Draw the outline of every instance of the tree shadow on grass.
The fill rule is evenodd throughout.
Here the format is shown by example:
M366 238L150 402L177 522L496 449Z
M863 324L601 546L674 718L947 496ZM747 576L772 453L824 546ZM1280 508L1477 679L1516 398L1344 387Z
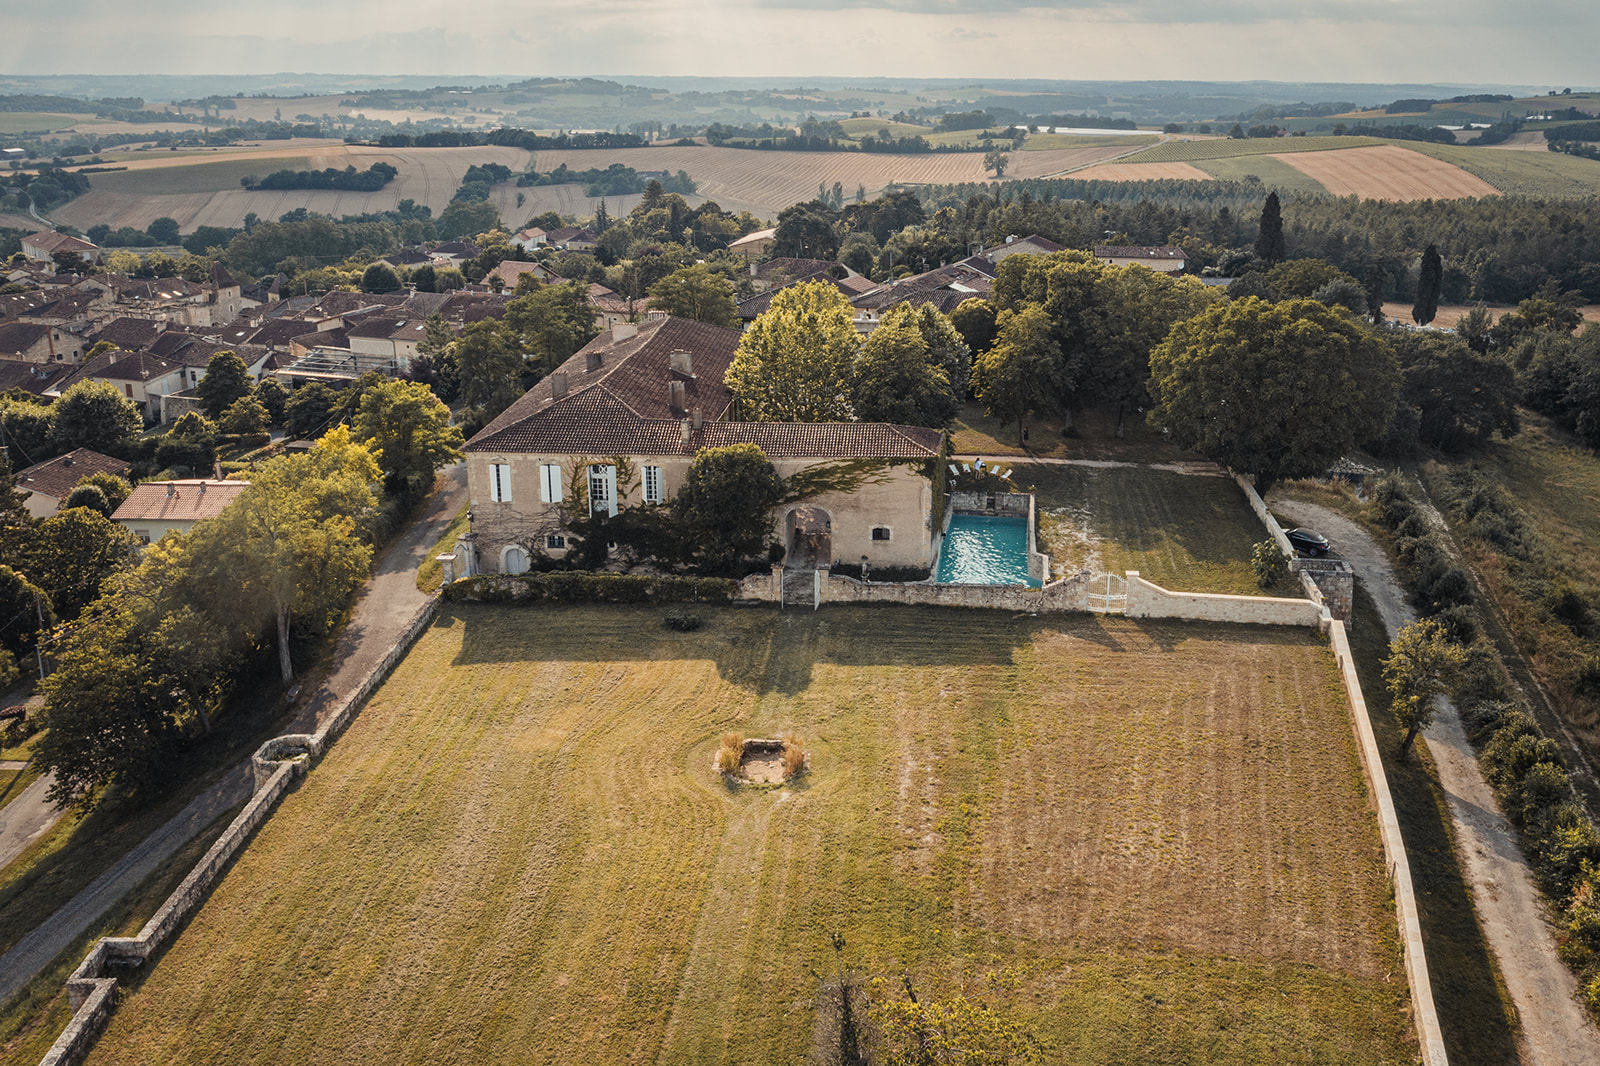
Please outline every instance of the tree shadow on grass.
M1011 611L879 604L826 606L820 610L702 605L696 609L705 622L701 630L685 633L668 630L660 622L666 608L656 605L563 607L454 604L442 608L436 627L463 630L455 665L528 662L666 662L689 659L714 661L721 679L758 695L796 696L810 688L816 667L1009 667L1017 661L1017 651L1042 638L1063 638L1134 656L1149 652L1142 639L1129 643L1124 621L1088 614L1023 615ZM1187 639L1241 640L1254 644L1301 644L1317 638L1306 630L1281 627L1155 621L1132 623L1144 638L1169 653Z

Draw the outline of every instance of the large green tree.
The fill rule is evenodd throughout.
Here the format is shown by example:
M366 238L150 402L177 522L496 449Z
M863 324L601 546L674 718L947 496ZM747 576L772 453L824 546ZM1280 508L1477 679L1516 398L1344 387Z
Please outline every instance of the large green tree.
M700 450L692 460L684 482L672 504L673 520L697 547L706 564L714 567L762 552L773 535L771 512L782 494L782 483L767 456L757 445L747 443Z
M324 631L368 572L373 548L357 535L358 521L376 504L372 486L382 472L369 449L351 439L348 429L341 425L322 437L309 452L276 458L252 470L250 485L219 518L196 526L197 551L224 552L238 563L234 585L239 589L241 609L252 608L276 629L280 670L286 687L294 677L289 637L297 619L314 631Z
M369 389L363 395L355 423L354 439L369 445L376 451L380 467L391 480L404 483L412 493L427 491L438 469L459 459L464 441L460 429L450 425L450 411L426 385L393 380Z
M58 614L65 619L75 618L82 609L99 595L101 582L112 574L131 565L137 557L138 542L132 533L95 511L83 506L61 511L41 522L32 530L25 553L20 558L20 567L34 583L49 591Z
M219 351L208 360L206 373L196 385L196 391L201 399L207 417L215 421L234 403L252 391L252 385L247 366L242 358L232 351Z
M1417 735L1431 723L1435 715L1437 697L1453 692L1468 661L1467 649L1449 639L1444 627L1437 621L1426 619L1402 628L1390 646L1390 656L1382 662L1384 678L1392 697L1392 711L1406 732L1398 749L1398 758L1405 760Z
M473 407L481 410L486 420L496 417L522 394L521 377L525 361L518 348L515 333L490 318L468 325L455 347L460 381L460 398Z
M0 645L21 657L55 621L54 607L49 593L33 583L26 575L0 563Z
M740 319L731 284L726 276L715 272L703 264L695 264L672 272L649 287L650 300L648 306L651 310L662 310L672 315L723 327L738 327Z
M997 321L997 338L991 347L975 360L972 372L972 393L990 415L999 419L1003 426L1017 421L1020 435L1024 416L1058 413L1052 402L1053 392L1040 386L1056 372L1061 360L1060 350L1054 338L1048 314L1037 304L1025 304L1021 309L1000 311Z
M1254 474L1261 489L1282 478L1306 476L1323 471L1351 449L1382 434L1395 409L1400 377L1393 353L1375 333L1353 318L1313 300L1291 300L1273 304L1246 298L1223 302L1176 326L1151 355L1153 408L1149 421L1171 432L1174 442L1243 473Z
M1419 437L1423 442L1446 451L1458 452L1487 440L1496 431L1505 439L1517 433L1520 425L1516 407L1522 395L1511 363L1500 356L1474 353L1457 335L1441 332L1418 332L1401 335L1393 344L1402 373L1401 401L1419 411Z
M54 404L53 440L58 452L67 452L80 447L119 457L127 457L143 427L143 420L136 405L108 381L84 380L69 387Z
M599 334L588 298L588 286L579 280L543 286L509 301L503 321L507 341L519 353L524 354L535 369L548 374ZM464 398L465 396L468 360L464 345L457 348Z
M906 304L887 311L863 345L853 371L852 400L855 413L862 421L936 427L948 425L958 407L947 372L934 361L920 329L917 312Z
M852 307L835 286L824 282L810 282L783 289L775 296L768 310L756 318L742 337L725 379L737 398L741 417L756 421L828 422L849 420L852 412L849 400L850 380L861 343L852 323Z

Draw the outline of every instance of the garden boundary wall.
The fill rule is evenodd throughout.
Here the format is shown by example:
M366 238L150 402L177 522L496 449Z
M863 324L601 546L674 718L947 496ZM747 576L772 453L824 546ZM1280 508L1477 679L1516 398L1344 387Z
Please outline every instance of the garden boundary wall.
M1415 890L1399 822L1343 622L1330 618L1326 629L1343 684L1362 769L1377 817L1379 834L1395 900L1396 913L1421 1060L1424 1066L1448 1066L1448 1057L1432 992Z
M1138 571L1126 571L1127 589L1127 615L1132 618L1169 618L1187 620L1300 626L1322 629L1325 619L1325 607L1308 599L1228 595L1224 594L1174 592L1143 579Z
M283 797L351 720L358 709L405 655L436 615L440 596L436 592L419 608L395 644L358 687L341 698L332 713L315 733L285 735L265 741L250 758L256 787L251 799L136 936L100 938L67 980L66 987L74 1012L67 1026L42 1059L39 1066L75 1066L83 1061L106 1022L114 1003L119 980L112 974L116 968L143 964L162 949L175 932L202 903L229 863Z

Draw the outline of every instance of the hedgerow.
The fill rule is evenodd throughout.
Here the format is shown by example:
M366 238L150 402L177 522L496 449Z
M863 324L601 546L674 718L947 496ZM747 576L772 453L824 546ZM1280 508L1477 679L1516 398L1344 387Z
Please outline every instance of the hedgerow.
M1560 956L1578 974L1588 1008L1600 1016L1600 833L1573 791L1560 745L1545 735L1516 694L1492 644L1475 634L1482 628L1471 605L1470 580L1450 560L1442 537L1428 522L1397 477L1380 482L1376 496L1380 521L1394 534L1404 576L1422 610L1461 592L1450 572L1460 573L1466 595L1434 612L1452 633L1471 633L1468 662L1454 692L1467 735L1478 749L1480 768L1498 797L1502 811L1518 830L1525 855L1560 913L1558 940ZM1455 512L1465 518L1469 533L1498 546L1512 562L1537 569L1550 555L1498 486L1468 471L1453 478Z
M444 598L453 602L501 603L529 605L547 603L568 604L591 603L673 603L730 601L738 593L739 583L728 579L615 574L574 571L514 575L486 574L462 579L445 586Z

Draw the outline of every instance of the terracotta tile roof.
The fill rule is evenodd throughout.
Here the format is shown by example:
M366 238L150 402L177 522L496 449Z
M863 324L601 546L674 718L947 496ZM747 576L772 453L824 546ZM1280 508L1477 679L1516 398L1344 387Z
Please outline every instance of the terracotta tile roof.
M86 241L53 231L42 231L23 238L23 242L41 249L51 256L60 251L95 252L100 250L98 246Z
M398 252L387 255L381 261L386 262L394 266L413 266L433 262L433 257L415 249L405 249Z
M215 517L233 503L250 483L242 481L219 481L207 479L164 482L146 482L138 486L111 517L118 522L196 521Z
M219 289L237 286L238 283L220 262L214 261L210 270L209 279L212 285Z
M618 333L626 333L630 327L616 327L602 334L530 390L475 437L473 441L486 440L524 420L544 417L552 409L567 407L581 397L587 406L599 402L590 392L601 394L617 406L604 408L627 413L613 415L614 420L676 419L698 407L708 420L721 416L732 403L732 393L722 381L740 340L741 332L670 316L639 325L635 334L617 339ZM677 350L690 353L691 377L669 370L670 355ZM684 409L674 411L669 404L669 381L684 385ZM562 399L554 399L554 384L564 373L568 391ZM589 369L591 355L601 360L594 370Z
M823 272L840 265L834 261L785 257L770 259L756 268L757 276L764 279L776 277L794 278L807 277Z
M60 322L64 323L76 319L82 319L102 297L99 292L70 292L63 294L51 294L51 299L44 303L21 313L20 317L43 321Z
M123 475L131 468L128 462L87 449L80 448L66 454L26 468L16 473L16 483L21 490L60 500L65 498L83 478L99 473Z
M15 387L36 395L41 395L57 381L70 372L72 368L65 364L53 363L35 363L18 360L0 359L0 393Z
M451 241L437 243L429 250L436 255L469 258L474 258L481 252L478 247L468 242Z
M738 342L740 332L669 317L641 325L636 335L615 341L614 330L602 335L556 371L567 375L567 393L559 399L554 397L554 375L543 380L468 443L467 451L491 453L690 455L703 448L747 442L759 444L771 458L936 458L943 435L940 430L869 423L734 423L714 421L730 405L732 396L722 380ZM673 351L691 352L692 378L670 370L669 359ZM674 411L669 403L668 384L676 380L685 385L684 411ZM682 416L698 406L706 418L700 430L685 432L691 422ZM589 371L590 355L602 355L603 364Z
M552 276L549 270L540 263L504 260L491 271L485 278L496 276L501 278L508 288L515 288L521 276L526 273L531 273L541 281Z
M442 317L454 323L467 324L491 318L498 319L504 317L506 305L512 297L508 294L497 295L490 293L469 293L455 292L439 309Z
M26 352L48 337L53 326L37 323L12 321L0 323L0 354L20 354Z
M184 364L156 356L149 352L126 352L118 350L104 353L75 368L72 374L61 381L59 387L63 390L86 379L126 382L147 382L156 380L181 370Z
M303 334L316 331L316 321L295 317L269 320L250 332L245 339L251 343L273 347L286 345L293 339Z
M28 313L37 308L45 307L59 298L58 294L38 291L17 293L0 296L0 318L14 318Z
M319 331L300 334L290 339L292 344L305 348L329 348L349 350L349 331L342 329Z
M1159 260L1187 260L1187 255L1181 247L1173 246L1095 246L1092 253L1098 258L1137 258Z
M164 329L163 323L138 318L118 317L90 335L85 339L91 346L102 341L108 341L125 350L133 351L148 347Z

